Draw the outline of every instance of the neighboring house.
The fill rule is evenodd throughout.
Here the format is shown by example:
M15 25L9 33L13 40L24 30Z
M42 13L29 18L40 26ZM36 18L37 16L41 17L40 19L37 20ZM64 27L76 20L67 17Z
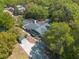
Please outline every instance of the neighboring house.
M22 5L16 5L15 8L14 14L17 14L15 15L19 14L19 15L23 14L26 9L26 6Z
M26 9L26 6L24 5L9 5L5 7L5 10L7 10L11 12L11 13L15 15L19 15L23 14Z
M15 8L14 10L14 7L7 7L9 8L4 8L7 10L11 12L14 12Z
M48 20L44 21L38 21L31 19L33 20L27 19L23 21L23 28L32 35L35 36L41 37L48 29L47 26L49 26L49 24Z
M3 10L6 10L12 13L12 15L15 10L14 6L12 5L6 5L8 6L4 7L5 9Z
M19 10L17 11L24 12L25 11L25 7L22 5L18 5L15 7Z

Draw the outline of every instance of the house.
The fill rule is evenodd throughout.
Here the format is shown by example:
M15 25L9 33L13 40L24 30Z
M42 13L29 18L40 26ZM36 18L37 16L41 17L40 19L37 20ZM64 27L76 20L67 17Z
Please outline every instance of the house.
M39 21L31 19L27 19L23 21L23 29L24 29L28 32L33 36L37 36L40 37L48 30L47 26L49 26L49 24L47 20L43 21Z
M20 15L23 14L26 9L26 6L22 5L16 5L15 8L14 14Z
M15 11L14 5L8 5L4 7L5 9L6 10L12 13Z
M20 15L18 14L22 15L26 9L26 6L24 5L7 5L5 8L5 10L7 10L13 14L16 15Z
M22 5L18 5L15 7L19 10L18 11L22 12L25 11L25 7Z

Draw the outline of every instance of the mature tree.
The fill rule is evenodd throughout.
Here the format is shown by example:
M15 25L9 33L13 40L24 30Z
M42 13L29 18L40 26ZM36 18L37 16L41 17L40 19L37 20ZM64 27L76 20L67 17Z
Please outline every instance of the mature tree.
M26 3L26 0L1 0L5 3L3 4L10 4L8 5L12 4L13 5L22 4Z
M44 7L49 7L50 5L53 1L51 0L26 0L26 3L31 3L32 2L38 5L40 5Z
M72 23L70 24L72 29L72 35L74 36L75 42L75 46L76 46L75 50L78 56L79 56L78 54L79 52L79 20L75 20L74 22L70 22Z
M79 11L78 13L79 9L79 6L75 3L70 3L72 4L66 3L67 9L69 10L72 17L71 19L74 20L78 20L79 18Z
M70 47L71 52L70 51L70 53L69 52L64 52L67 53L69 53L69 54L67 54L67 56L70 55L70 54L71 53L74 53L73 52L75 53L71 55L74 56L74 58L72 59L79 59L79 19L76 19L78 20L73 21L72 20L69 24L72 30L71 31L75 41L73 47ZM73 51L72 52L72 50L73 50ZM68 58L67 57L67 59L68 59Z
M75 56L78 54L74 51L74 45L73 45L75 41L74 37L71 35L71 30L68 24L67 24L63 22L58 22L60 23L55 23L51 24L49 29L51 29L46 32L48 33L45 33L44 38L44 40L43 40L47 46L55 52L59 53L60 55L61 53L62 59L79 59Z
M79 11L79 6L75 3L74 3L70 0L61 0L63 1L59 0L55 0L57 1L53 0L53 2L49 9L50 18L53 20L60 21L67 21L79 19L79 14L78 9Z
M0 17L0 26L2 26L8 29L14 26L15 22L15 19L11 16L13 15L10 15L7 11L6 13L2 13Z
M79 6L79 0L72 0L73 2L78 4Z
M39 19L46 19L48 16L48 10L45 8L39 5L32 3L28 4L28 6L26 12L26 16L24 17L28 18Z
M6 13L2 13L4 12L2 10L0 13L0 59L6 59L10 54L13 48L13 46L16 42L16 35L14 33L10 32L3 32L1 31L6 31L4 30L9 29L14 26L14 21L15 21L10 14Z
M8 32L1 32L0 35L0 59L5 59L11 54L13 47L16 42L16 35L14 33Z

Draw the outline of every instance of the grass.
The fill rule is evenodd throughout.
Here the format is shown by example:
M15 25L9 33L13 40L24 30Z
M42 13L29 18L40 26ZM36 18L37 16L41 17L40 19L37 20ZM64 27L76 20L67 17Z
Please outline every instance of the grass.
M16 44L11 56L10 56L6 59L29 59L28 55L27 54L19 45L20 44Z

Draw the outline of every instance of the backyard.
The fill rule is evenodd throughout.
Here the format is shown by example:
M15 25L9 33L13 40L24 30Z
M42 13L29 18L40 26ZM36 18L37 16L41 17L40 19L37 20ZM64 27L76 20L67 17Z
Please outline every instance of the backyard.
M13 50L12 55L11 55L6 59L29 59L29 58L26 52L21 48L19 44L16 44L14 49Z

